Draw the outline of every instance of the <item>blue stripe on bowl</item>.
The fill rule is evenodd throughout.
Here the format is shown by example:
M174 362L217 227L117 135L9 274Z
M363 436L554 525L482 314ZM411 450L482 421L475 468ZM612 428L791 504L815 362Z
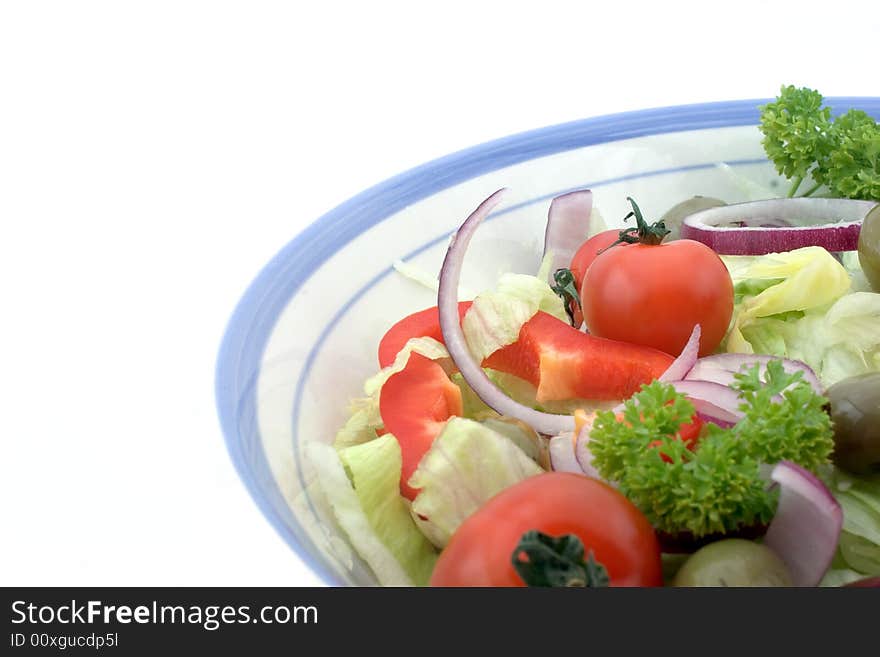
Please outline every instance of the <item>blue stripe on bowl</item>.
M306 564L331 586L344 584L326 559L319 554L295 519L275 482L265 456L257 429L255 395L262 354L277 318L302 285L323 262L363 232L402 209L433 194L477 176L535 158L600 143L670 132L757 124L759 113L758 106L768 100L757 99L651 109L599 117L543 128L493 141L429 162L368 189L325 214L294 238L266 265L246 291L233 312L219 350L215 378L215 396L220 421L229 454L241 478L263 514ZM827 99L831 107L859 107L880 118L880 98L843 97ZM321 344L335 322L330 321L311 350L297 388L293 421L296 427L303 383ZM364 285L336 314L341 317L356 300L391 271L389 267ZM448 237L443 235L421 247L408 258ZM680 169L639 174L624 179L671 173ZM584 185L594 187L621 181L616 179ZM526 204L547 200L550 196L529 200Z

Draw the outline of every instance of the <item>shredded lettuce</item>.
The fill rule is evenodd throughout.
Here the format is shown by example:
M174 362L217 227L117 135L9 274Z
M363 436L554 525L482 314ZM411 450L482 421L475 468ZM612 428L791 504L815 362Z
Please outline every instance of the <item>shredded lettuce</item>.
M476 359L481 361L499 349L516 341L522 326L539 311L544 311L567 323L568 318L562 301L544 280L530 275L507 273L500 278L497 291L479 294L465 316L462 327L469 348Z
M385 382L394 374L405 368L411 354L415 352L432 360L449 359L449 355L445 347L441 342L429 337L410 338L398 353L393 363L366 381L364 385L364 391L366 395L373 396L377 394Z
M402 276L437 293L439 290L439 279L437 275L429 273L413 264L400 260L393 261L393 268ZM459 285L458 290L458 296L460 300L474 299L475 293L463 285Z
M373 440L377 437L377 431L383 424L379 411L379 406L377 400L369 398L353 400L350 408L351 414L349 418L336 435L334 445L337 449L341 449Z
M411 338L397 355L394 362L371 377L366 381L363 388L365 397L353 400L350 406L350 417L336 435L334 445L337 449L341 449L373 440L377 437L376 431L383 426L379 408L380 391L383 384L394 374L400 371L405 367L411 353L415 352L433 360L443 361L450 358L443 344L429 337Z
M751 257L723 257L735 282L735 313L726 342L726 349L733 352L769 354L804 361L814 369L824 384L829 386L844 378L880 369L880 294L864 291L856 274L860 272L850 258L844 258L847 268L821 247L809 247L785 253Z
M485 425L465 418L452 418L427 452L409 482L412 487L421 489L412 506L412 513L421 519L419 526L435 545L443 548L461 523L496 493L524 479L542 473L543 469L510 439Z
M880 370L880 294L865 292L855 292L842 297L826 310L810 312L799 318L766 318L743 329L743 335L756 352L783 356L803 361L812 367L826 386L852 376Z
M751 279L751 285L756 286L758 281L779 280L776 284L770 285L754 296L745 296L737 308L733 324L727 339L727 351L754 353L753 347L743 335L743 331L762 318L767 318L794 311L804 311L825 306L835 301L849 290L851 282L847 271L828 251L820 247L806 247L792 251L757 257L729 256L725 258L735 283Z
M436 551L419 530L410 515L406 501L399 493L401 465L400 449L396 439L389 434L371 441L337 451L332 447L316 442L307 444L307 456L318 472L318 479L337 520L356 551L372 569L381 584L390 586L427 585L437 557Z
M844 515L844 520L835 567L853 570L864 576L880 576L880 476L868 477L857 477L836 469L826 479L835 497L841 505Z
M716 168L728 176L732 183L739 189L745 200L761 200L774 198L779 196L779 192L773 188L757 182L746 176L739 170L735 169L726 163L721 162L716 164Z
M845 568L831 568L826 573L819 585L821 587L840 587L864 578L864 574L854 570Z

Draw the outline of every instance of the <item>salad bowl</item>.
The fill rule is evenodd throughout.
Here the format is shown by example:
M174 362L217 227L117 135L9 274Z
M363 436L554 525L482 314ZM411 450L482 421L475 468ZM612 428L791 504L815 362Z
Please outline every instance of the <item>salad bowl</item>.
M769 100L756 99L644 110L577 121L507 137L432 161L366 190L315 221L279 251L254 280L233 313L219 352L216 374L216 400L227 449L244 484L264 515L289 545L329 585L375 585L377 581L338 528L304 451L310 440L330 443L349 414L349 401L362 395L362 382L377 372L376 346L386 329L404 315L436 304L436 278L453 232L481 200L501 187L510 188L502 205L493 212L475 237L461 276L462 296L494 286L502 272L535 273L539 267L548 208L552 198L576 189L592 189L594 204L610 227L620 226L629 209L627 196L636 198L645 214L656 218L678 202L695 195L718 197L730 203L785 194L785 185L762 149L758 107ZM830 98L832 108L858 107L880 119L880 98Z

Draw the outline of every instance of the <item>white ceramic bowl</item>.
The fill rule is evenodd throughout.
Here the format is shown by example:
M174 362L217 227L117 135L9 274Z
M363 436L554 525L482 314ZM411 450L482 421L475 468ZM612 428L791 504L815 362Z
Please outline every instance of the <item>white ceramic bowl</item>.
M471 245L461 283L474 291L493 286L502 271L535 273L540 257L547 210L553 196L578 188L592 188L595 206L612 226L630 210L625 196L635 197L646 217L657 217L674 204L697 193L735 202L757 195L719 162L772 194L785 190L763 153L757 122L762 99L646 110L574 122L512 136L430 162L365 191L317 220L279 252L251 285L232 316L219 355L216 378L217 405L229 452L239 473L263 513L294 550L330 585L374 585L376 580L339 533L303 456L303 443L313 440L330 442L347 417L348 401L360 395L363 380L377 370L376 347L386 328L404 315L437 303L432 291L399 275L391 265L398 258L433 274L438 271L451 233L484 198L500 187L510 187L503 206L480 228ZM859 107L880 118L880 98L834 98L828 102L838 108Z

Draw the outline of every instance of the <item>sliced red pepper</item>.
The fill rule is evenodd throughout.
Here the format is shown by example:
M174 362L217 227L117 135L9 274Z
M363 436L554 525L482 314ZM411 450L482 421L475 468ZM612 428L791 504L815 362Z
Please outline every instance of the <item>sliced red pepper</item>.
M397 355L409 339L420 337L430 337L443 343L442 333L440 328L438 307L434 306L412 314L395 323L385 334L379 343L378 352L378 358L381 369L387 367L393 363ZM473 301L464 301L459 303L459 315L462 320Z
M533 384L537 389L537 402L571 399L610 400L629 398L644 384L658 378L674 360L672 356L656 349L597 337L584 333L549 314L540 311L521 327L517 342L496 351L483 361L484 366L517 376Z
M393 434L400 444L402 457L401 494L412 501L419 491L412 488L407 483L424 455L445 426L447 420L454 415L462 415L463 409L460 389L453 383L440 365L414 351L410 356L404 369L388 378L380 390L380 412L386 432Z

